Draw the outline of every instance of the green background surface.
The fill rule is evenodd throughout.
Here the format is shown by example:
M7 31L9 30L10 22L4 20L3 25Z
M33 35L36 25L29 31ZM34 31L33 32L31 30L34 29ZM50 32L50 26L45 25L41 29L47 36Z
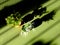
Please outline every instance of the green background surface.
M45 43L55 38L56 37L57 37L51 44L51 45L55 44L60 45L60 9L57 11L56 12L56 13L54 17L52 18L55 20L51 20L41 23L43 24L38 27L34 29L34 32L33 30L28 33L28 35L24 36L26 35L21 35L20 32L20 28L14 27L11 26L13 25L7 25L4 27L0 29L0 33L1 35L0 36L0 45L31 45L35 42L39 40L43 40L44 44ZM48 6L47 11L51 12L53 10L60 6L60 0L58 0L54 3L53 2L56 0L51 0L46 3L44 4L43 5L44 8L45 6L50 4L51 3L52 3L54 4L52 4L49 6ZM13 4L15 4L21 0L11 0L1 5L0 6L0 10L4 8L5 6L9 6ZM1 34L2 33L6 30L9 30L3 34ZM59 36L57 36L58 34ZM32 12L32 11L31 10L31 12ZM30 13L30 12L29 11L29 13ZM44 15L45 15L45 14L44 13ZM11 29L10 30L10 28L11 28Z

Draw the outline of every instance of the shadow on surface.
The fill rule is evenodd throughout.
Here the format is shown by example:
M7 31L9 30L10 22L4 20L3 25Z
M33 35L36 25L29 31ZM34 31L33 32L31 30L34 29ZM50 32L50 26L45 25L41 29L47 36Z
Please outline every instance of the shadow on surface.
M2 19L0 15L0 28L2 28L7 25L7 24L4 18Z
M45 7L43 8L42 8L38 10L39 9L33 10L35 11L31 14L29 14L22 18L22 20L21 25L28 22L29 21L31 21L34 17L35 16L40 15L40 16L44 13L46 13L46 7ZM38 19L37 18L37 20L38 20ZM39 19L39 21L40 21L40 20Z
M31 23L33 27L34 28L35 28L42 24L43 21L48 21L54 18L52 17L55 15L55 11L53 9L53 11L44 16L40 19L41 18L38 18L32 21Z
M32 20L34 17L34 15L32 14L28 14L28 15L22 18L22 21L23 19L24 23L28 23L27 22Z
M32 24L33 28L35 28L42 24L42 20L39 18L38 18L34 20L30 23Z
M44 45L43 41L37 41L32 44L33 45Z
M40 16L44 13L46 13L47 7L43 7L43 9L41 5L41 9L35 9L32 14L36 16L39 15Z
M55 14L56 14L55 10L52 11L41 18L42 21L47 21L52 20Z
M6 19L7 17L8 16L13 13L13 14L17 12L19 12L21 15L22 16L26 13L30 11L31 10L35 9L35 8L40 6L42 4L47 2L48 1L50 0L41 0L43 1L39 0L24 0L14 5L4 7L4 9L0 10L0 27L4 27L2 26L6 25L5 17Z

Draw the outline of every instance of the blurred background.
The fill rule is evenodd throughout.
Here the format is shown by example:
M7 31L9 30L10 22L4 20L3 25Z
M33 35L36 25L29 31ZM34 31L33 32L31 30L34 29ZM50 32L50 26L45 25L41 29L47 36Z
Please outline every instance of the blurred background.
M60 0L0 0L0 45L60 45ZM29 20L27 23L24 24L27 25L33 20L38 19L36 18L40 18L44 17L45 18L44 16L48 14L49 16L49 13L53 11L54 9L55 12L53 18L52 16L53 20L46 18L47 19L43 21L38 27L34 28L35 29L30 31L30 33L29 31L27 35L21 35L21 29L22 31L21 27L17 27L12 25L13 24L7 24L6 20L5 19L12 14L15 14L16 12L20 12L18 13L22 16L19 18L22 18L27 15L30 14L32 14L35 9L39 8L40 9L42 7L46 7L46 11L48 12L43 13L41 17L37 16L38 17L34 17L34 19L33 18L30 22ZM52 15L51 13L50 15Z

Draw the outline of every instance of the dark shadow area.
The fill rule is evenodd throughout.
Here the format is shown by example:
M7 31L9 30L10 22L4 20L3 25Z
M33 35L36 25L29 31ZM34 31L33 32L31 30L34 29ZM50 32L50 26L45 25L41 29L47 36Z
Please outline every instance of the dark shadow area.
M16 35L1 45L5 45L10 42L17 38L19 35L18 33L17 35Z
M43 41L37 41L32 44L33 45L44 45Z
M56 13L54 9L53 11L49 13L41 18L42 21L48 21L53 19L53 17L55 14Z
M37 9L35 8L38 7L44 3L45 3L50 0L41 0L43 1L39 0L24 0L14 5L4 7L4 9L0 10L0 27L4 27L2 26L6 25L6 23L5 18L11 14L13 13L13 14L17 12L19 12L21 15L22 16L26 13L27 13L31 10Z
M32 21L31 23L33 27L34 28L35 28L42 24L43 21L50 21L48 20L53 19L54 14L55 16L55 11L53 9L53 11L44 16L40 19L41 18L38 18Z
M12 13L14 13L14 10L16 12L20 12L22 14L26 13L26 11L32 9L33 8L34 9L40 5L50 0L41 0L43 1L39 0L24 0L14 5L5 7L4 9L0 11L1 15L3 15L1 14L5 15L5 18L7 14L8 15Z
M38 18L36 19L31 22L32 28L35 28L41 25L43 21L48 21L52 19L53 19L53 17L55 14L56 13L54 9L53 11L50 12L41 18L42 19ZM29 21L33 19L35 15L33 14L29 14L23 18L22 19L21 25L28 22ZM46 12L46 8L46 7L40 10L41 11ZM43 11L44 9L45 11ZM39 11L38 10L38 12L39 12ZM39 13L35 12L38 13L36 15ZM41 13L40 12L40 14L41 14Z
M33 19L34 16L38 16L37 15L41 16L42 14L47 12L46 9L47 11L47 7L43 7L43 9L41 5L40 4L41 9L39 9L36 7L33 12L32 14L29 14L22 19L23 20L21 25L24 24L25 21L25 23ZM56 12L55 11L54 9L53 11L48 14L42 18L42 21L47 21L51 19L53 19L53 14L54 16ZM32 16L28 17L30 16L28 15L33 15L33 17ZM56 2L55 0L54 3Z
M33 13L31 13L35 15L35 16L39 15L40 16L44 13L46 13L47 7L44 7L40 9L35 9Z
M33 21L31 23L33 27L34 28L35 28L42 24L42 20L38 18Z
M41 32L36 36L31 39L31 40L24 44L27 45L38 37L39 37L48 31L59 23L60 23L59 19L58 21L53 24L42 32Z
M31 10L33 10L40 7L41 4L42 6L42 4L47 2L48 1L50 0L41 0L43 1L39 0L24 0L19 3L15 5L17 5L18 6L12 5L16 7L14 7L15 10L20 12L22 15L30 11Z
M32 14L28 14L28 15L22 18L22 20L21 25L28 22L29 21L31 21L34 17L34 15Z
M7 26L7 24L4 18L2 19L0 15L0 28L4 27L6 24Z
M13 26L9 28L0 33L0 37L2 35L14 27L15 26Z
M35 9L32 14L29 14L23 18L22 17L22 21L21 25L33 19L34 17L35 16L39 15L40 16L44 13L48 12L46 11L47 9L47 7L42 7L44 8L40 7L42 8L38 10L38 8ZM42 22L40 21L48 21L53 19L53 17L56 13L56 12L59 8L58 6L58 8L49 13L40 19L39 18L40 22L41 25ZM32 22L34 26L34 22L38 23L37 24L35 27L39 26L39 22L37 21L36 20L38 19L35 20Z
M2 2L0 4L1 5L9 1L10 0L6 0Z
M29 21L31 21L34 17L35 16L40 15L40 16L44 13L46 13L46 9L48 8L45 7L43 8L42 8L38 10L39 9L33 10L35 11L31 14L29 14L22 18L22 20L21 25L28 22ZM35 22L38 23L37 27L39 24L40 23L42 23L41 20L42 19L37 19L35 20L31 23ZM33 25L34 25L34 24L33 23Z

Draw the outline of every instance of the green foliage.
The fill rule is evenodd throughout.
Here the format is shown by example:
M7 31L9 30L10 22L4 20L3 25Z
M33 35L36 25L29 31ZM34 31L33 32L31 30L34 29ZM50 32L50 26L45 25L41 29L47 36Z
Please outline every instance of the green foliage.
M19 12L14 13L16 14L12 14L6 18L7 25L8 24L19 25L21 18L20 20L20 16L21 16Z

